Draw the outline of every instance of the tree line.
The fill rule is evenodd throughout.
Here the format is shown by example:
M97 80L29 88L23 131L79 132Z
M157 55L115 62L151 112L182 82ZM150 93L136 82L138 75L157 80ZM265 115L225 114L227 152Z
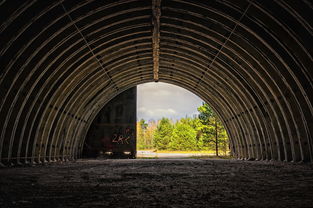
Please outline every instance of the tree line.
M137 148L141 150L147 149L166 150L171 150L175 151L179 150L186 151L214 151L217 156L218 156L222 150L223 155L228 153L228 138L224 127L221 121L208 104L204 103L198 109L199 115L192 118L183 118L175 122L167 118L163 118L158 121L151 121L147 122L143 119L137 122Z

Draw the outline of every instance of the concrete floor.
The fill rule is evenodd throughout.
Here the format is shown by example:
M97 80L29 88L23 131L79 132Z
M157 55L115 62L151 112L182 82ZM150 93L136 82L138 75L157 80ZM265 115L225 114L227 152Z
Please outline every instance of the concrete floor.
M0 207L41 207L117 207L287 207L313 207L313 164L300 164L268 162L255 162L231 160L185 159L146 159L126 160L83 160L72 163L50 164L45 166L23 167L0 169Z

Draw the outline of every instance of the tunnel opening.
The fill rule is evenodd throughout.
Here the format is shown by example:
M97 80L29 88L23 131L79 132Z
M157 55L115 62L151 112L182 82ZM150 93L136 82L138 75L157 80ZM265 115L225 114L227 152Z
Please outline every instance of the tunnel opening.
M202 158L215 156L221 158L229 158L230 154L230 145L227 131L219 117L210 106L197 96L189 91L180 87L170 84L161 82L155 83L152 82L139 85L126 90L113 98L101 109L95 117L89 128L84 141L82 156L84 158L113 158L117 159L130 158L168 158Z
M137 156L140 158L203 158L211 156L221 156L225 157L229 155L229 144L227 132L220 118L211 107L195 94L179 86L162 82L141 84L137 86L138 91L137 114Z

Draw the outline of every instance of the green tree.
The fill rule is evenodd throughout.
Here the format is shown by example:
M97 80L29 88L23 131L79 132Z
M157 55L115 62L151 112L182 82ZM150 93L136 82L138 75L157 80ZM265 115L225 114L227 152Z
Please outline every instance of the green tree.
M154 135L154 147L159 150L164 150L168 148L168 145L170 142L171 137L173 129L173 126L168 118L162 118L158 125Z
M228 140L226 132L224 127L221 121L214 111L212 110L208 104L204 103L203 104L203 105L198 108L200 121L203 125L201 126L202 138L203 144L209 149L215 149L216 155L217 156L219 155L219 151L220 147L223 149L225 154L226 154L228 144Z
M203 102L202 106L198 107L199 116L198 117L200 121L199 129L201 133L201 136L202 148L208 150L213 149L212 144L214 134L215 130L215 126L211 125L213 124L213 111L208 104L204 103Z
M176 123L170 140L169 147L170 150L196 150L198 149L197 142L197 137L196 139L197 134L196 130L193 128L192 123L190 118L185 118Z
M149 122L144 135L146 143L145 144L145 149L152 149L153 147L154 136L157 126L155 122L156 121L149 121Z
M202 124L206 125L210 124L210 120L214 115L214 113L210 106L207 103L203 103L202 106L198 107L199 116L198 116Z
M154 133L156 129L156 123L153 121L149 121L149 123L145 123L147 122L143 119L141 119L141 120L137 122L137 148L142 150L143 149L149 149L153 148Z
M141 119L139 122L141 129L145 130L146 128L147 130L148 125L144 119Z
M195 117L192 119L188 119L190 120L189 125L195 130L196 134L197 150L204 150L205 148L204 149L203 136L203 131L202 133L203 124L201 122L199 118Z
M146 144L145 137L145 133L147 126L147 125L144 119L142 119L138 122L137 123L137 148L140 149L145 149L145 142Z
M155 148L159 150L215 150L217 157L222 150L226 154L228 150L228 138L224 127L221 121L208 104L203 103L203 105L198 108L199 113L200 113L198 117L190 118L183 118L176 122L175 124L167 118L162 118L159 122L150 121L147 123L142 119L137 122L137 139L138 149L148 149Z

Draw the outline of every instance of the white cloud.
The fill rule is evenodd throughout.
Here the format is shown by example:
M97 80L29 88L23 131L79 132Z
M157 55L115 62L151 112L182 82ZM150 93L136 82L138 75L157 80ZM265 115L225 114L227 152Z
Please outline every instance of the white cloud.
M148 109L144 107L140 107L139 109L138 107L138 111L140 115L146 115L152 117L150 118L161 117L167 117L169 115L174 115L178 113L173 109L169 108L167 109L157 108L155 109L151 108L153 109Z
M139 85L137 87L137 107L138 111L137 115L138 119L142 118L146 120L154 119L155 120L159 119L163 117L167 117L173 119L179 119L188 116L192 116L197 113L197 108L201 105L203 101L198 97L192 93L180 87L175 86L170 84L163 83L157 82L159 83L150 83Z

